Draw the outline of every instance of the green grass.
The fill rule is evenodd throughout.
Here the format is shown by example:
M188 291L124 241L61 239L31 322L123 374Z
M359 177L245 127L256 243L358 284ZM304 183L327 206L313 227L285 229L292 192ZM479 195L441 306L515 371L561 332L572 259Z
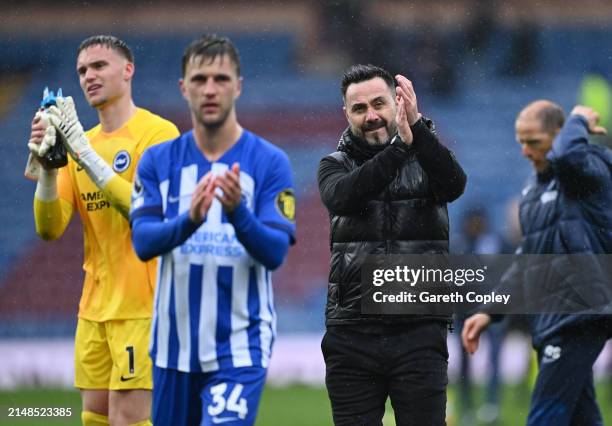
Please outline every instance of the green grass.
M39 425L43 424L51 426L62 425L80 425L80 411L81 407L80 394L76 391L72 390L48 389L22 389L9 392L5 391L0 391L0 425L31 426ZM68 417L8 417L8 407L58 407L71 408L72 412L72 416Z
M0 426L32 426L44 424L49 426L60 425L65 426L80 425L80 398L78 392L53 389L25 389L10 392L0 391ZM290 425L295 426L332 426L330 405L325 389L302 386L291 386L285 388L267 387L264 392L260 406L257 425L264 426ZM506 386L502 392L501 422L497 425L504 426L524 425L529 403L529 392L523 387ZM25 418L7 417L7 407L72 407L73 415L69 418ZM612 382L598 384L598 398L604 417L604 424L612 424ZM456 389L451 386L448 393L449 426L458 426L460 414ZM385 426L395 425L390 407L387 403L388 409L384 421ZM477 401L482 400L483 389L478 388L475 396Z

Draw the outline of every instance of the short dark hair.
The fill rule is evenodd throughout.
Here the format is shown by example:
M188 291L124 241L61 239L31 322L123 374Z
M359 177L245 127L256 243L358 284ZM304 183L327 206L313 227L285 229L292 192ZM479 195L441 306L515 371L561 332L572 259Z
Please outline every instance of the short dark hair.
M195 40L185 49L182 59L182 75L185 75L188 62L193 58L200 57L202 61L207 58L212 62L219 56L227 55L234 64L236 68L237 75L240 76L240 59L238 51L236 47L229 38L212 34L206 34Z
M565 119L565 116L563 110L560 106L556 104L551 102L551 103L541 108L541 110L537 112L536 117L540 121L543 131L553 134L563 127Z
M366 65L359 64L352 66L346 70L342 77L341 84L341 90L343 98L345 98L348 86L352 84L370 80L377 77L382 78L387 84L392 91L394 91L396 84L395 80L389 72L382 68L371 64Z
M134 64L134 56L132 51L128 45L123 40L111 35L96 35L87 38L80 43L77 52L77 56L84 50L92 46L100 45L111 49L118 53L130 62Z

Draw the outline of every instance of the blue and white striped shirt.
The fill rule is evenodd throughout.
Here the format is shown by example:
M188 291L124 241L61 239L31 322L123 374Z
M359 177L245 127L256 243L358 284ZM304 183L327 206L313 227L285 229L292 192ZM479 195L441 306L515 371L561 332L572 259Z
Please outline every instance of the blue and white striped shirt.
M215 199L202 225L185 242L159 257L157 283L150 349L155 366L187 372L205 372L234 367L255 366L268 367L276 324L270 271L250 255L240 242L219 201ZM219 176L236 162L240 163L240 179L243 201L252 214L263 224L287 232L293 241L295 235L293 186L289 161L284 152L268 142L245 130L237 143L218 160L212 163L205 158L195 143L192 132L188 132L174 140L149 148L140 160L133 197L131 219L149 215L161 215L166 222L189 211L192 194L199 180L210 171Z

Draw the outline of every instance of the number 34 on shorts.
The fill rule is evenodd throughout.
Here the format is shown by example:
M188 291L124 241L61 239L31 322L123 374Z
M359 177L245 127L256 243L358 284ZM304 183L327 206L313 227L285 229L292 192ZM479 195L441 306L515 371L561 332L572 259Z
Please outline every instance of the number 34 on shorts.
M204 406L203 412L210 422L204 420L203 424L215 424L228 422L238 425L254 425L260 399L265 382L266 370L262 368L246 367L219 371L211 373L203 390L201 396Z
M246 399L241 396L244 386L240 383L235 384L233 388L227 397L225 397L228 387L227 383L220 383L210 388L210 393L212 397L212 401L207 408L208 414L214 418L225 411L229 413L235 413L239 419L245 419L248 413L248 408Z

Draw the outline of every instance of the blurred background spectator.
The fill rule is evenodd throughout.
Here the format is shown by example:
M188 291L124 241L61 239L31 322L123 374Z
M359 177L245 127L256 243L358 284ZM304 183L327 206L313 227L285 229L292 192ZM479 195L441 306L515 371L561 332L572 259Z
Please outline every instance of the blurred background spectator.
M460 367L458 381L460 393L459 397L461 411L459 424L467 426L475 424L477 420L484 424L496 424L500 415L499 401L500 397L500 357L502 346L506 331L507 320L489 326L486 336L488 343L487 369L488 374L483 402L476 405L470 366L472 357L462 348L460 352ZM472 204L463 214L460 231L452 241L451 254L462 254L489 255L513 252L502 236L490 228L487 209L482 204ZM455 318L457 330L456 337L460 338L466 316L459 313Z

